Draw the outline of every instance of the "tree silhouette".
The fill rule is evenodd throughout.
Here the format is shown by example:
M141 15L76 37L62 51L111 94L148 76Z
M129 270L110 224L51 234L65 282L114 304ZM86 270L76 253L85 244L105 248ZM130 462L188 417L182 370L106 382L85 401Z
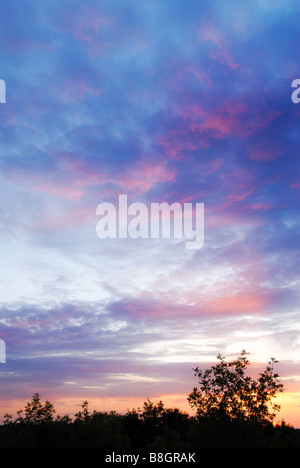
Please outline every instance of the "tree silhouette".
M22 410L17 411L18 416L14 423L38 425L53 422L53 417L56 411L52 403L47 400L43 405L40 394L38 393L34 393L31 401L26 404L24 411ZM12 416L8 414L4 414L4 423L8 424L12 421ZM25 414L23 417L23 412Z
M245 375L245 370L250 363L246 357L246 351L242 351L240 356L235 360L226 362L224 356L218 354L217 358L220 362L205 371L201 370L197 367L193 369L199 380L199 388L195 387L188 397L189 404L193 407L197 409L197 414L199 418L221 419L231 421L253 422L263 424L268 424L272 423L280 407L272 402L277 392L283 392L283 385L279 382L277 373L274 373L274 364L278 362L272 357L263 373L260 373L258 380Z
M17 412L18 416L14 421L12 415L6 414L2 426L0 423L0 448L81 448L135 449L140 450L166 449L239 448L300 448L300 429L296 429L282 421L281 425L272 425L274 413L280 408L276 405L270 405L270 401L277 391L282 391L282 386L273 370L275 359L271 359L266 369L257 380L245 376L244 372L248 362L243 351L241 356L235 361L228 363L219 355L220 363L204 372L194 369L200 380L200 389L195 388L188 397L191 404L197 408L198 416L192 416L176 408L165 408L162 400L155 403L148 399L144 403L143 407L121 414L115 412L89 411L88 401L84 401L79 412L72 419L69 415L55 416L54 406L48 401L42 403L40 395L35 393L24 409Z

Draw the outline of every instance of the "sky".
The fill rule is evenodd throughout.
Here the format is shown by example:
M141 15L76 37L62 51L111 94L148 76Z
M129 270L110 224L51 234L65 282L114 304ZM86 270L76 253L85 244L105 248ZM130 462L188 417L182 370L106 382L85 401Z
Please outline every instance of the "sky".
M246 349L251 365L248 371L257 377L272 356L278 359L277 370L286 391L276 400L282 407L278 417L300 428L300 319L299 300L300 104L293 103L291 82L300 78L299 23L300 6L298 0L201 0L94 0L62 1L2 0L0 8L0 77L6 84L6 102L0 104L0 338L6 349L6 362L0 364L0 415L20 409L37 392L53 403L59 414L74 414L84 400L88 400L92 409L125 411L142 405L146 398L188 410L187 396L197 384L192 368L205 368L215 363L219 352L230 360ZM126 195L129 203L204 204L204 245L199 249L186 250L184 238L99 238L96 232L98 204L109 203L118 208L119 195Z

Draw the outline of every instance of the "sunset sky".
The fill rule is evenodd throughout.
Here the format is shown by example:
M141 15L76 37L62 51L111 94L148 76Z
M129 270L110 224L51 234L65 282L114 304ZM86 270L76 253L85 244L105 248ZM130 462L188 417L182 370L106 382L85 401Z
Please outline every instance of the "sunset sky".
M188 409L186 397L197 383L191 369L199 365L202 369L215 363L218 352L231 359L245 349L252 364L248 372L257 377L272 356L281 361L276 365L286 392L276 400L283 405L278 417L300 428L300 312L299 308L300 104L291 102L292 81L300 77L299 24L300 6L298 0L63 0L2 0L0 8L0 78L6 82L6 102L0 105L0 338L6 343L6 363L0 364L0 415L20 409L36 391L55 405L58 414L74 414L83 400L89 400L91 409L124 411L141 405L147 398ZM105 201L116 205L122 193L130 203L205 203L205 238L203 248L187 251L184 239L98 239L96 207Z

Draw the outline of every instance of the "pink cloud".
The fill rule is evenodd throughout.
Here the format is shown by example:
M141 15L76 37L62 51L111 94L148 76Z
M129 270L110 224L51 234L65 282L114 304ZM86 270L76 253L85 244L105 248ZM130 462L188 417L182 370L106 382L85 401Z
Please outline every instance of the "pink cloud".
M74 156L61 152L55 154L58 164L58 168L48 173L26 175L26 183L30 185L30 190L64 198L64 199L77 202L82 200L88 193L90 187L95 188L101 197L108 198L117 196L122 191L129 194L133 192L136 197L145 193L158 183L170 182L175 179L176 174L172 169L168 168L164 161L150 161L140 160L136 164L124 169L124 171L113 173L96 168L90 163L80 159L77 155ZM22 174L15 173L10 175L11 182L16 183L20 183L24 178Z
M213 140L220 140L230 136L235 136L241 138L247 138L255 135L262 130L267 129L270 124L283 113L278 110L270 110L266 109L267 104L264 99L260 99L255 110L250 110L248 101L238 98L229 100L224 98L218 104L213 107L195 102L183 102L173 106L173 113L181 119L177 126L157 137L157 144L162 146L167 154L171 157L179 160L183 158L182 152L186 150L193 151L200 148L208 148ZM270 145L270 139L259 141L255 147L251 146L248 150L248 154L251 159L266 160L274 159L282 154L282 150L279 146ZM260 110L256 113L257 108Z
M92 6L87 4L79 9L75 6L68 13L68 15L60 15L59 12L56 14L55 21L56 28L61 32L72 35L76 39L81 42L86 49L87 54L91 56L96 57L103 53L108 47L107 41L102 36L102 31L105 31L107 27L112 28L113 19L99 10Z
M224 172L219 176L220 184L224 193L224 197L225 207L229 207L232 205L245 200L254 193L258 186L258 183L253 174L247 170L241 167L236 167L229 172ZM222 207L224 210L224 205Z
M72 186L63 184L58 184L53 182L45 179L31 188L34 190L48 193L52 195L60 196L68 200L72 200L77 201L82 198L84 192L81 190L79 190Z
M190 72L196 76L201 82L206 84L208 87L212 87L213 85L213 83L208 73L207 73L202 70L200 71L190 67L186 67L186 70Z
M213 299L208 305L208 311L217 314L235 314L252 313L250 314L261 312L268 303L268 298L261 294L255 293L251 294L243 292L224 297Z
M270 146L270 141L266 142L262 141L248 149L247 154L249 158L250 159L262 162L265 162L274 160L281 156L284 152L284 150L277 144L271 144Z
M182 152L186 150L193 151L200 148L207 148L211 145L211 140L222 139L231 136L247 137L251 133L258 127L258 122L256 122L255 128L250 124L243 122L243 116L247 114L248 109L246 104L240 101L231 101L229 102L223 101L218 108L205 108L198 104L193 104L175 107L173 110L182 120L177 126L177 128L173 129L168 132L158 136L157 140L157 144L162 146L167 154L175 159L183 159ZM261 128L267 124L265 120L261 120Z
M12 37L5 37L4 41L4 47L8 52L13 53L25 53L31 51L39 51L44 50L53 51L53 45L46 42L46 40L40 37L39 40L33 40L22 36L22 39L18 38L16 34Z
M75 182L75 185L81 186L108 183L116 184L120 190L125 190L129 192L134 192L137 196L146 193L153 185L174 180L175 175L174 171L168 168L163 161L148 162L141 160L135 165L125 169L124 171L116 174L102 174L94 170L94 168L84 167L86 168L79 167L79 173ZM78 169L73 168L72 171L78 173Z
M119 314L123 316L130 317L130 320L154 321L159 320L169 320L186 319L200 317L227 315L225 316L252 314L262 314L275 299L270 295L260 291L252 291L250 287L238 292L227 293L232 289L232 292L236 286L236 282L230 285L225 279L223 284L219 284L213 289L205 290L205 288L182 292L177 299L177 291L168 291L164 295L160 293L159 299L155 294L148 291L143 292L140 297L126 303L114 304L113 309ZM251 264L248 265L249 273L245 273L240 280L242 282L250 281L251 282L263 277L264 273L260 271L259 264L256 260ZM256 272L252 273L251 268Z
M209 41L217 47L217 52L211 52L211 57L221 62L226 64L226 66L232 70L234 70L240 66L235 62L235 61L229 48L225 41L225 36L220 34L222 33L214 27L213 24L206 24L201 27L198 33L201 40Z
M84 98L87 94L91 94L93 96L98 97L104 92L101 88L97 87L98 88L93 88L86 83L88 81L74 77L73 81L63 84L59 96L64 101L77 101Z
M259 203L251 203L245 206L244 209L246 209L256 211L266 211L274 208L274 206L273 204L265 203L260 202L262 203L257 202Z
M60 21L60 26L62 30L66 32L70 32L75 38L85 41L90 41L90 39L99 33L102 28L111 24L112 20L98 9L92 8L87 5L79 10L75 9L71 10L68 15L64 15L63 21L64 22Z
M199 147L202 148L208 147L207 143L199 138L195 138L195 136L190 137L189 132L186 127L180 125L176 130L172 130L165 134L160 136L157 141L158 145L162 146L166 154L172 158L177 160L184 159L182 152L186 150L191 151L197 150Z

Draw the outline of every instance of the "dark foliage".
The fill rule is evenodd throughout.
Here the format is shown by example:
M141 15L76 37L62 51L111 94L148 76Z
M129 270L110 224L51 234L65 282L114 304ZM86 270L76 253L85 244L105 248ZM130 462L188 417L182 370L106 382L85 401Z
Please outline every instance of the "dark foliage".
M219 354L217 357L219 362L210 368L203 371L197 367L194 371L199 380L199 388L195 387L192 393L188 395L188 400L191 406L197 409L198 416L204 418L228 420L232 422L247 422L258 423L265 425L273 422L277 413L280 409L280 405L275 404L273 401L277 393L283 391L283 385L280 383L278 374L274 371L274 365L278 362L272 357L265 370L260 374L258 379L245 375L245 371L250 363L246 357L246 351L242 351L241 355L237 359L227 362L224 357Z
M83 403L81 411L75 415L73 420L68 416L54 416L54 407L48 402L42 405L39 394L34 394L32 403L28 404L24 416L19 412L17 419L13 421L7 414L4 423L0 428L0 448L113 448L142 450L152 448L195 448L300 448L300 430L288 425L283 422L278 426L266 424L207 417L195 417L176 409L165 408L161 401L155 404L148 399L144 404L143 409L132 410L122 415L115 412L89 412L87 401Z
M4 424L0 428L0 448L101 448L142 450L149 449L252 448L300 448L300 429L296 429L283 421L280 425L274 426L273 422L275 414L280 406L272 404L271 400L282 387L272 366L276 361L272 359L266 369L257 380L247 377L244 372L248 362L243 351L237 360L228 363L219 355L220 363L205 371L194 369L199 381L199 388L194 388L187 401L198 410L196 416L192 416L176 408L165 408L163 402L154 403L148 399L141 408L128 410L126 414L119 414L113 411L109 412L89 411L88 402L83 402L81 409L72 420L69 416L55 416L55 407L48 401L42 403L40 395L35 393L24 409L17 412L17 417L14 421L11 415L5 414Z

